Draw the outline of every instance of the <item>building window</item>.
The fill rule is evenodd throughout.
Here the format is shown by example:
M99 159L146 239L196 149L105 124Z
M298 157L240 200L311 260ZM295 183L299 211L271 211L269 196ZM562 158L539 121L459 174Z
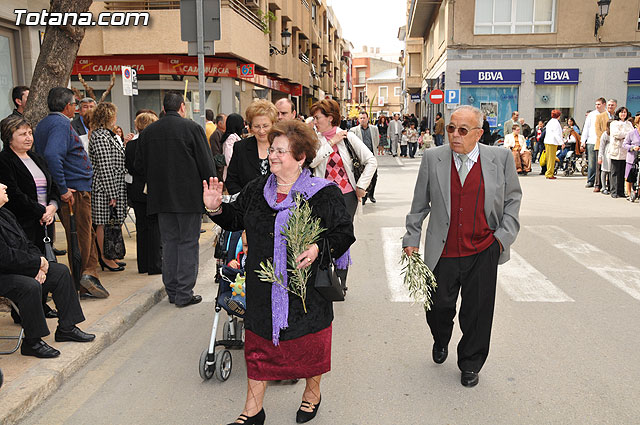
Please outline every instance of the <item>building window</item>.
M363 90L359 90L358 93L358 102L362 104L362 103L366 103L366 92Z
M640 31L640 12L639 14L638 21L637 30Z
M399 97L401 96L401 87L395 87L394 90L394 96Z
M314 4L312 4L311 9L311 17L314 23L315 21L316 23L317 13L317 6Z
M358 84L365 84L366 82L366 71L363 69L359 69L358 72Z
M557 0L475 0L475 34L517 34L540 33L550 33L555 31L556 7Z
M388 87L386 86L382 86L380 87L379 88L378 97L387 100L388 98Z

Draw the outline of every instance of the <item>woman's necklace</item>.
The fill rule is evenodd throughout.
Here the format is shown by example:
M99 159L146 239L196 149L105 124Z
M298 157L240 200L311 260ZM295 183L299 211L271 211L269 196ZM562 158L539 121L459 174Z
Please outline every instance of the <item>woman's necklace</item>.
M290 187L294 185L301 173L300 169L298 172L298 174L295 179L292 183L281 183L276 180L277 186L282 187Z

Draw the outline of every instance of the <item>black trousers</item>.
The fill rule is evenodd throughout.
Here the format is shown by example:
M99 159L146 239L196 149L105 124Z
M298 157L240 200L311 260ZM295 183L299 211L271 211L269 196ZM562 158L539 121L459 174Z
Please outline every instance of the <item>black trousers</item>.
M69 270L66 265L55 263L49 263L49 270L45 282L41 284L33 278L21 275L7 274L0 275L0 296L9 298L17 305L21 316L26 338L40 338L50 334L44 314L42 300L44 294L51 293L59 315L58 322L60 327L67 329L85 320L73 282Z
M441 258L435 268L434 273L438 285L431 310L426 312L426 317L436 345L440 347L447 347L451 339L456 311L456 304L459 291L462 297L459 320L463 336L457 346L459 370L479 372L488 357L495 299L499 245L496 240L489 248L472 256L452 258Z
M611 162L610 185L610 191L612 194L615 193L620 197L625 197L625 180L624 176L625 172L626 162L625 160L616 160L612 159Z
M378 178L377 169L373 176L368 189L368 192L366 196L370 198L375 198L374 193L375 193L375 189L377 182L377 176Z
M414 158L417 150L417 142L409 142L408 146L410 159L411 158Z
M136 219L137 268L139 273L159 274L162 273L161 239L157 215L147 215L147 207L146 202L131 202L132 206L134 210Z
M598 150L595 151L596 161L596 171L594 184L594 188L602 189L601 174L601 165L597 160L598 154Z

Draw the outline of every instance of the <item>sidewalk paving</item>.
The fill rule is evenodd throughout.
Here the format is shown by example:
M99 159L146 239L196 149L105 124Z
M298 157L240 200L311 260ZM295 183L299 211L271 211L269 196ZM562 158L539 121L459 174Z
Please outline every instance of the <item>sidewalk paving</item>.
M49 344L61 351L61 356L53 359L41 359L21 355L19 350L13 354L0 356L0 367L4 375L4 383L0 390L0 424L5 425L16 423L45 399L55 392L63 382L85 365L90 360L114 342L136 323L147 311L166 296L160 275L139 274L137 270L136 257L136 237L134 224L127 219L128 228L133 232L129 237L123 225L123 231L127 254L124 260L127 264L126 269L120 272L100 272L100 280L110 293L108 299L82 299L81 303L86 320L78 325L82 330L96 334L96 340L90 343L54 342L54 333L57 326L57 319L47 319L50 335L43 339ZM206 258L213 256L212 245L214 240L213 223L203 223L202 228L207 231L200 236L200 256ZM18 335L20 326L14 324L7 309L3 305L0 314L0 335ZM66 249L64 230L62 224L56 223L56 248ZM1 341L0 349L7 349L13 346L14 341ZM57 258L60 263L68 264L66 255ZM53 307L51 299L48 304Z

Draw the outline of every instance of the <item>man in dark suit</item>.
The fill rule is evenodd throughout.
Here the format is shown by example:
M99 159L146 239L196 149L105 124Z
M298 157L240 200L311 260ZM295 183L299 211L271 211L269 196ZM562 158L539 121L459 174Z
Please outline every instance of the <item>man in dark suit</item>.
M511 151L477 143L482 135L482 111L471 106L461 106L454 111L450 122L445 128L449 136L449 144L425 151L416 183L411 210L406 218L406 233L403 239L403 248L408 256L418 251L424 218L431 212L425 242L424 257L426 265L433 271L438 285L431 310L425 314L435 342L432 351L433 360L438 364L445 361L452 332L458 294L461 289L462 299L459 317L462 336L457 348L462 385L470 387L478 384L478 374L488 355L494 307L498 264L508 261L510 250L519 230L519 211L522 194Z
M89 97L85 97L80 101L79 108L79 114L72 121L72 126L79 136L87 135L89 130L89 126L86 122L86 116L91 110L95 109L97 105L94 99Z
M29 240L11 212L3 206L8 202L7 187L0 182L0 296L6 297L17 304L22 320L25 336L21 349L22 355L49 358L60 356L60 352L46 343L41 338L49 334L42 303L42 291L50 292L58 310L58 327L55 334L55 341L60 342L66 341L87 342L94 340L96 335L85 333L75 325L85 320L68 268L64 265L56 263L49 263L42 255L39 249Z
M163 104L166 115L158 121L151 124L140 134L134 168L147 178L147 214L158 214L162 246L162 275L169 301L179 307L200 303L201 297L192 293L197 278L199 254L199 239L201 224L201 218L204 208L202 197L202 181L216 176L212 154L203 128L193 121L185 118L185 104L181 93L176 91L168 91L164 97Z

